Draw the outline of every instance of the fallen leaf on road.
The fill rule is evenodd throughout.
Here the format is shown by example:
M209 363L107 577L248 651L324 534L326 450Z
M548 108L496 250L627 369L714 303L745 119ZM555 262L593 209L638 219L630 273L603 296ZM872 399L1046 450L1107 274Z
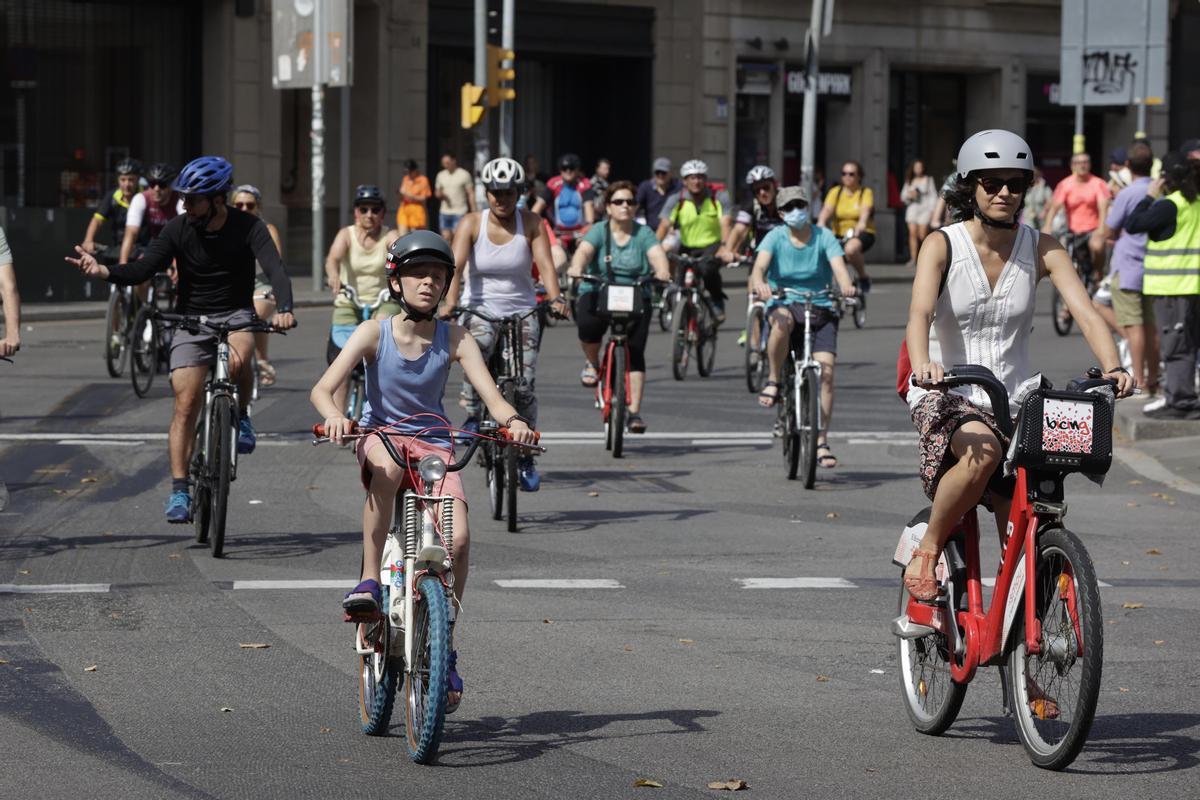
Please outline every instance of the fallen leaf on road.
M826 518L830 519L834 519L839 517L839 514L836 512L829 512L826 514Z
M553 621L550 619L543 619L543 624L553 624Z
M115 612L114 612L109 615L111 619L117 619L121 618L122 614Z
M67 493L66 490L58 488L53 488L52 491L57 494L62 495Z
M1125 687L1118 687L1118 691L1122 693L1128 693L1129 689Z
M885 674L885 671L881 669L874 669L870 670L871 674Z
M597 491L589 491L588 494L589 497L597 497L599 496L599 492Z
M239 643L239 647L242 649L267 649L272 646L268 643Z
M633 650L632 646L625 645L624 650L626 652L632 652Z
M660 782L648 779L640 779L640 778L634 781L634 787L649 788L663 788L664 785Z
M1143 481L1136 479L1134 479L1129 481L1129 485L1142 485Z
M694 644L694 640L685 638L682 638L677 641L682 644Z
M1138 602L1126 602L1122 604L1122 608L1129 609L1140 609L1144 607L1144 603Z
M723 790L734 791L745 790L749 788L748 784L744 780L738 779L730 779L722 781L714 781L707 784L707 788L715 790Z
M31 571L28 569L19 569L17 574L24 575L29 575Z
M864 768L866 772L871 773L877 772L876 771L876 769L867 767L868 768Z
M1149 555L1160 555L1162 554L1160 550L1156 548L1152 548L1148 550L1147 549L1146 554Z
M1167 502L1167 504L1170 506L1176 506L1177 504L1177 502L1173 500Z
M1138 507L1139 504L1135 502L1128 502L1126 507L1135 508L1133 507Z
M313 490L317 490L319 487L315 485L311 485L307 487L309 491Z
M1129 561L1122 561L1121 563L1126 566L1130 565L1131 562Z
M254 499L253 499L249 501L249 504L254 505L263 504L264 502L265 501Z
M819 675L815 677L817 682L827 682L830 680L829 676Z
M322 734L326 734L332 732L332 729L327 727L323 727L318 730Z
M96 483L97 479L93 477L85 477L80 480L80 484L85 484Z
M229 707L221 707L220 710L223 713L229 713L233 711L233 708Z
M1154 644L1160 646L1164 645L1165 644L1165 640L1154 640Z
M9 661L4 659L0 659L0 665L4 665L9 663Z
M83 671L86 672L96 672L98 669L98 665L90 665L92 666L85 667Z

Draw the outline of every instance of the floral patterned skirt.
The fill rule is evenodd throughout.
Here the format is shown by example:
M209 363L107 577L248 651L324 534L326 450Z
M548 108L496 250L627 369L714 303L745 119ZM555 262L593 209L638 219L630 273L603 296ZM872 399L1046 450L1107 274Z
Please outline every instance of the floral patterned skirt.
M920 475L925 493L932 500L942 476L956 461L950 449L951 439L956 431L969 421L980 421L987 425L1000 442L1003 449L1007 450L1010 440L999 429L993 416L971 404L964 396L951 392L931 391L920 399L912 409L911 416L919 435L920 463ZM984 495L983 501L990 506L989 492L995 490L1006 491L1011 496L1011 487L1002 484L994 477Z

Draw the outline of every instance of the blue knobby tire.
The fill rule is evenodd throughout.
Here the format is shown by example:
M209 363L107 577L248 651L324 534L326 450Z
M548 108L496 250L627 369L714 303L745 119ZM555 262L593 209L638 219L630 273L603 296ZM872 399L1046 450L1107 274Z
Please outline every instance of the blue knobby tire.
M395 697L402 673L402 654L390 653L389 642L391 633L389 623L386 618L378 622L368 624L366 634L369 638L381 642L378 650L370 655L360 655L359 681L360 685L360 716L364 734L378 736L387 735ZM387 603L388 587L384 587L384 608L388 607Z
M420 599L415 605L413 624L414 635L413 662L405 671L404 685L406 742L410 756L415 763L430 764L436 757L443 731L446 710L450 644L449 610L446 590L436 577L426 575L417 582Z

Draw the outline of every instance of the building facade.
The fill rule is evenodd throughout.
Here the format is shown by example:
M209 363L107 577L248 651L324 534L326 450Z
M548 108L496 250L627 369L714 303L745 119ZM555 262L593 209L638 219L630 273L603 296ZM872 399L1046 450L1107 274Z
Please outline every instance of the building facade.
M271 0L215 0L206 3L48 0L0 0L0 35L6 44L6 79L0 87L0 202L15 252L57 253L82 238L89 210L114 183L112 168L122 155L181 163L200 153L225 154L236 166L236 179L262 188L265 215L283 229L287 261L298 275L310 272L311 99L308 90L277 90L272 86ZM770 163L787 183L798 179L803 103L802 67L810 3L794 0L516 0L515 156L533 155L548 169L562 152L579 153L588 169L601 156L611 159L615 177L646 178L653 157L704 158L713 178L741 193L741 177L753 163ZM831 34L822 40L815 165L826 176L836 176L846 158L861 162L876 197L879 242L869 256L879 261L897 258L895 190L909 161L920 157L938 178L949 172L960 140L977 129L1002 126L1024 134L1050 177L1066 173L1074 110L1057 105L1060 11L1059 0L837 0ZM394 194L410 157L432 176L442 153L451 151L468 167L473 161L472 133L459 128L459 86L472 76L473 0L354 0L353 28L354 86L326 91L326 239L343 223L354 184L376 182ZM1200 104L1185 102L1200 90L1171 56L1167 103L1149 108L1147 128L1157 153L1200 133ZM1084 127L1096 170L1105 171L1111 149L1129 142L1136 129L1136 110L1129 107L1089 108ZM1200 31L1200 6L1172 3L1170 54ZM25 292L30 299L77 299L82 290L65 274ZM500 0L490 0L492 26L498 27Z

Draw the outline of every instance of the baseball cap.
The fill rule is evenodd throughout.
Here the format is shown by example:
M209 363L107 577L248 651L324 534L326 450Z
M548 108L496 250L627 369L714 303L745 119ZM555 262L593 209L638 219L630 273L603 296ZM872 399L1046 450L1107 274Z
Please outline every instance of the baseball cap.
M1110 159L1110 163L1123 165L1128 159L1127 149L1124 147L1118 147L1111 152Z
M808 202L807 195L802 186L794 185L780 188L776 196L776 207L782 209L791 202L798 200Z
M1183 143L1179 149L1182 153L1187 154L1195 151L1200 150L1200 139L1189 139Z
M672 164L670 160L664 157L659 157L654 160L652 168L654 172L670 172Z

